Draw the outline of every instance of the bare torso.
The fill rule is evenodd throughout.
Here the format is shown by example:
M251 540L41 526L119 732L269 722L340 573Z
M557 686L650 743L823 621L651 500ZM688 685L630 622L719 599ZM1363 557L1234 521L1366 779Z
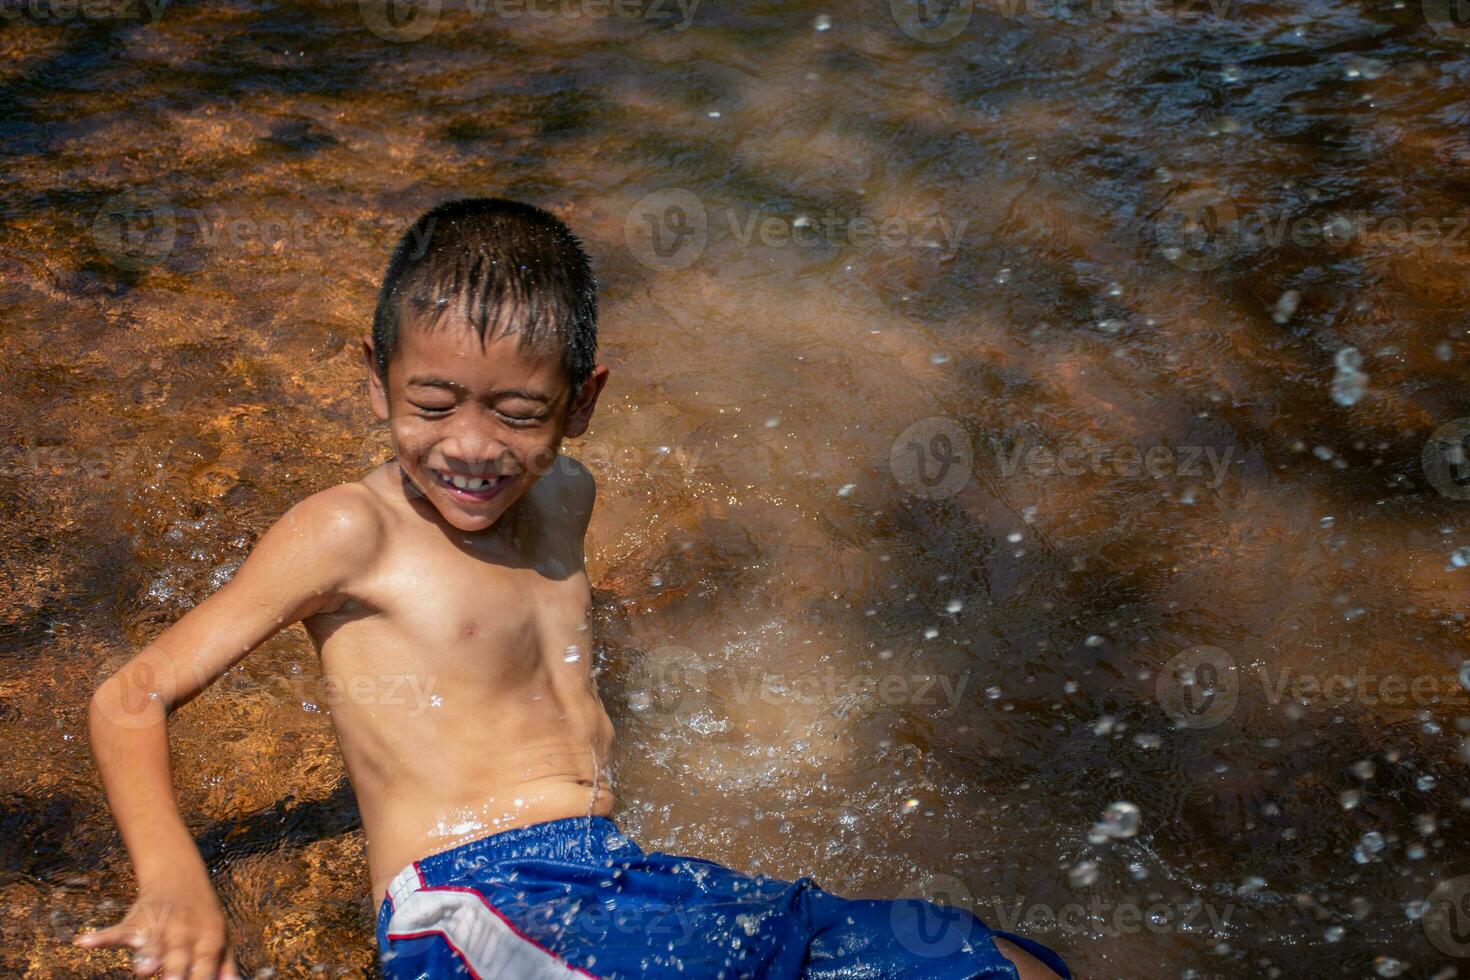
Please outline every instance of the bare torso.
M430 507L405 496L395 463L388 463L360 482L381 512L384 544L366 568L352 571L351 598L304 621L318 649L333 722L362 815L375 896L381 896L392 877L412 860L514 827L571 816L610 814L614 801L604 767L614 735L592 677L590 593L582 551L586 514L576 515L566 470L550 471L489 531L469 536L433 519Z

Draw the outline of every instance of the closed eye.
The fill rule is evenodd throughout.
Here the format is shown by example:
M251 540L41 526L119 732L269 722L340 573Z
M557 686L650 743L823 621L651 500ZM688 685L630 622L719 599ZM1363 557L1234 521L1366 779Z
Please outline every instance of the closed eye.
M453 406L429 406L410 401L411 405L422 414L430 416L438 416L446 414L451 411Z

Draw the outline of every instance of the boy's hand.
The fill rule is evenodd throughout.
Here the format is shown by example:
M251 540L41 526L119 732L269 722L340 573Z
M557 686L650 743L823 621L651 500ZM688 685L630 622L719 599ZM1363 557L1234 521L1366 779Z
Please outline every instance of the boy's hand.
M126 946L134 949L134 967L137 977L163 976L163 980L241 980L227 936L225 915L207 879L203 884L141 889L136 900L122 921L108 928L76 936L74 944L91 949Z

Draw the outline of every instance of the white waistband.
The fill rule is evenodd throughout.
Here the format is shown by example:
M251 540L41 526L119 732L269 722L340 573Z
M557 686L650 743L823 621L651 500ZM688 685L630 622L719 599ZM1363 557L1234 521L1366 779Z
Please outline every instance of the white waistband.
M422 880L418 871L417 862L413 862L400 871L392 880L388 886L387 895L395 909L399 908L410 895L422 888Z

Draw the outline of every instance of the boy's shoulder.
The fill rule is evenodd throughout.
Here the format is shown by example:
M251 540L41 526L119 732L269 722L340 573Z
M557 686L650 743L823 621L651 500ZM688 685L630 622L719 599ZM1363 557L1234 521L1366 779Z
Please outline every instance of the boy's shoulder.
M360 480L332 486L302 499L282 516L278 526L310 538L316 546L356 551L379 540L383 532L388 514L388 504L383 496L370 487L369 481L379 477L379 471L375 470Z

